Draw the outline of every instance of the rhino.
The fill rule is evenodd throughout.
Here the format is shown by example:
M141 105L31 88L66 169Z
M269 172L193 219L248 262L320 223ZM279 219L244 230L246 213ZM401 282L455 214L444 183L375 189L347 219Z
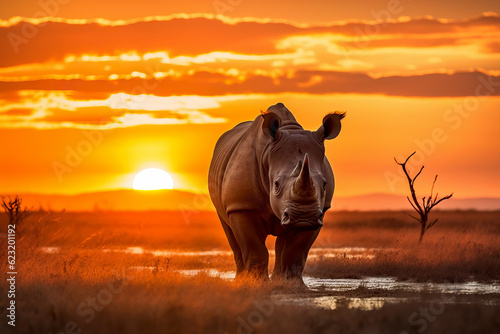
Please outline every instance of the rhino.
M268 266L269 254L265 242L268 235L276 236L275 249L276 256L274 269L271 278L292 279L303 285L302 275L309 251L321 229L325 212L330 208L335 186L333 172L325 153L324 141L338 137L345 113L334 112L325 116L320 127L315 131L304 130L291 113L282 103L277 103L253 120L241 123L223 134L216 143L208 174L209 193L233 253L236 266L236 279L242 276L249 276L268 279Z

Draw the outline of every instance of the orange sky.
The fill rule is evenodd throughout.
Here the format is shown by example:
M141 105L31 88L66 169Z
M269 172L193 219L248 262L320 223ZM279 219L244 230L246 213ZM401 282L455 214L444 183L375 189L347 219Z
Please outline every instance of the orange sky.
M206 174L215 142L222 133L240 122L251 119L272 104L283 101L305 128L316 129L326 113L337 110L348 111L341 135L327 144L327 153L336 174L338 196L372 193L406 193L406 185L399 176L393 156L402 158L417 150L415 164L425 163L426 169L420 181L424 191L436 172L440 175L438 189L444 193L455 192L457 197L478 197L497 196L500 188L500 132L500 21L498 1L458 1L451 5L433 1L360 1L347 6L336 1L292 2L235 1L231 2L193 1L174 3L154 1L126 2L117 6L110 1L54 2L24 1L0 4L0 134L4 144L0 152L0 193L75 193L130 187L134 174L146 167L162 167L172 175L177 188L206 193Z

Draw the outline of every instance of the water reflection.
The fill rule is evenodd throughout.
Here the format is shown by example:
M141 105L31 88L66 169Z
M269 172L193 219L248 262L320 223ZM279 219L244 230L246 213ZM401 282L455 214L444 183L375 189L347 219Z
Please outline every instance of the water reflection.
M192 251L165 249L146 249L142 247L132 246L133 247L121 248L108 248L101 250L104 252L117 252L129 254L150 254L154 256L161 256L165 257L176 256L232 256L232 252L227 250ZM354 247L348 248L343 247L339 248L311 248L308 258L312 259L321 257L325 258L332 257L357 258L373 258L378 249L372 248ZM47 253L56 253L60 251L60 247L40 247L40 250ZM271 257L275 256L274 250L270 250L269 253Z
M195 269L193 270L178 270L176 271L180 273L189 276L195 276L201 273L203 273L209 276L214 277L219 277L226 280L233 280L235 276L235 272L233 271L220 271L216 269Z
M56 253L60 251L60 247L40 247L40 248L43 252L51 254L52 253Z
M119 252L131 254L151 254L155 256L201 256L233 256L231 251L216 250L204 251L185 251L168 249L164 250L159 249L155 250L151 250L140 247L129 247L122 249L119 248L115 249L104 249L103 252ZM314 248L310 250L309 259L313 258L326 257L364 258L374 258L374 254L377 249L370 249L359 247L353 248ZM275 256L274 250L270 250L269 253L271 257Z
M338 308L343 308L358 309L368 311L380 309L387 303L397 303L409 300L406 298L384 297L369 297L363 298L355 297L333 296L323 296L301 297L286 295L276 296L276 300L287 304L307 306L331 310L334 310Z
M455 294L500 294L500 282L487 284L478 282L454 283L427 283L399 281L395 278L389 277L369 277L361 279L328 279L305 276L304 281L310 290L320 293L350 291L359 289L370 290L396 290L404 292L416 292ZM278 297L290 303L302 304L307 303L312 306L328 309L338 308L340 304L347 305L347 307L368 310L380 309L385 303L397 303L408 299L389 297L372 297L360 298L337 296L309 296L284 295ZM232 256L232 252L224 250L196 251L170 250L150 250L139 247L129 247L120 249L103 249L103 252L121 252L129 254L148 254L165 257L176 256ZM332 257L336 256L349 257L373 257L377 249L357 248L311 248L310 257ZM205 269L178 270L182 275L193 276L202 273L212 277L219 277L226 280L232 280L235 276L235 271L220 271L214 268ZM133 266L128 269L142 271L152 271L157 270L161 271L165 269L149 266ZM42 251L51 254L59 252L60 247L41 247ZM270 255L274 257L274 252L270 250Z
M456 283L431 283L411 282L399 281L395 278L389 277L369 277L361 279L328 279L309 277L304 277L304 281L309 288L313 290L327 290L344 291L355 290L359 288L364 288L370 290L399 290L415 292L419 292L423 291L428 292L446 293L467 294L477 293L480 294L500 293L500 286L498 282L489 284L476 282Z
M153 250L145 249L141 247L130 247L123 249L103 249L104 252L118 252L130 254L150 254L154 256L162 257L181 256L192 256L190 257L199 256L228 256L233 255L231 251L212 250L210 251L191 251L169 250Z
M338 248L311 248L310 253L309 251L308 259L323 258L341 257L351 259L355 259L366 258L371 259L375 257L375 253L381 249L375 248L353 247L340 247Z

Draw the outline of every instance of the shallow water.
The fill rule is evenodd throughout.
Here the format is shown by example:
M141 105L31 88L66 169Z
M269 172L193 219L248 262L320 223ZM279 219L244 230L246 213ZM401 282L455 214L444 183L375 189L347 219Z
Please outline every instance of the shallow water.
M349 297L336 295L292 294L275 294L272 299L276 302L285 304L306 306L332 310L341 306L369 311L382 308L386 304L390 304L422 299L418 292L435 293L441 293L441 298L432 300L443 304L456 303L455 295L486 294L500 294L500 283L487 284L475 282L459 283L430 283L408 282L399 282L394 278L369 277L361 279L324 279L305 276L304 281L310 291L326 293L342 291L353 291L363 287L369 296L369 290L388 290L395 290L415 293L414 298L407 295L401 297L393 296L385 296ZM178 270L182 274L193 276L203 272L210 276L230 280L234 279L235 271L219 271L215 269L206 269L204 270ZM500 299L495 299L488 302L481 300L483 304L498 305Z
M397 303L419 298L417 294L421 292L430 293L440 293L444 295L477 295L496 294L500 295L500 281L491 284L475 282L457 283L427 283L400 281L392 277L368 277L360 279L329 279L304 276L304 282L310 290L316 294L301 295L291 294L279 294L274 296L275 300L288 304L304 305L326 309L334 309L340 306L365 310L376 310L388 303ZM232 256L232 252L219 250L205 251L157 250L150 250L139 247L130 247L122 249L104 249L103 252L121 252L131 254L151 254L155 256ZM321 257L373 257L377 249L357 248L312 248L308 258ZM408 298L407 293L405 297L385 296L350 297L335 295L323 295L335 292L343 292L354 291L361 288L366 292L379 290L395 291L415 293L415 298ZM232 280L235 276L235 271L220 271L214 268L206 269L178 270L176 271L187 276L193 276L204 273L212 277L219 277L226 280ZM60 247L42 247L41 250L47 253L56 253L60 251ZM133 266L128 269L142 271L157 269L151 266ZM270 251L270 255L274 257L274 251ZM498 303L497 298L491 303ZM157 268L160 272L164 268Z
M152 250L141 247L128 247L126 248L109 248L101 250L104 252L117 252L131 254L150 254L154 256L164 257L177 256L232 256L232 252L224 250L196 251L190 251L167 249L158 249ZM373 248L351 247L343 247L339 248L311 248L308 258L311 259L322 257L333 257L356 258L373 258L375 253L378 249ZM50 253L56 253L60 251L60 247L42 247L40 248L43 252ZM270 250L269 253L271 257L275 256L274 250Z
M360 279L326 279L307 276L304 276L304 282L309 289L313 291L350 291L362 288L369 290L396 290L414 292L449 293L460 294L500 294L500 285L498 282L489 284L476 282L456 283L433 283L411 282L403 282L391 277L368 277ZM230 280L235 278L235 271L219 271L216 269L212 268L210 269L181 270L177 271L186 275L193 276L203 272L213 277L218 277Z
M500 286L498 282L491 284L475 282L457 283L427 283L399 281L395 278L389 277L369 277L361 279L328 279L308 277L304 277L304 281L309 288L313 290L329 290L342 291L355 290L359 288L364 288L370 290L399 290L415 292L453 293L458 294L481 294L500 293Z
M364 310L368 311L382 308L386 304L392 304L410 300L408 298L386 297L366 297L362 298L358 297L328 296L316 296L306 297L302 296L298 297L286 295L279 295L273 298L274 300L285 304L307 306L317 308L333 310L342 307Z
M125 249L103 249L104 252L120 252L132 254L149 254L160 257L181 256L231 256L233 252L229 251L212 250L210 251L191 251L169 250L148 250L141 247L129 247Z

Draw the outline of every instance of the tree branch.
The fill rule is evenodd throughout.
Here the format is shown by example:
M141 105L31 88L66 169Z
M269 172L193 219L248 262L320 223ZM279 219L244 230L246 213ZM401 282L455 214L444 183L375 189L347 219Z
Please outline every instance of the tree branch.
M421 173L425 166L422 166L421 168L414 178L413 178L412 183L413 185L416 179Z
M418 218L417 218L414 216L410 214L408 215L413 218L419 222L422 221Z
M412 203L409 197L408 196L406 197L409 203L411 204L415 211L418 211L416 212L420 213L416 206Z
M434 198L433 196L434 188L438 177L437 173L432 184L430 195L429 197L422 197L422 207L417 198L416 193L414 187L415 182L422 172L425 166L422 166L416 175L412 178L407 170L406 165L409 160L412 156L416 154L416 151L409 155L403 163L400 163L395 157L394 159L397 164L401 166L406 176L409 186L411 195L411 199L407 196L408 201L416 212L420 215L420 219L415 217L410 214L410 216L416 220L421 224L422 232L420 239L420 243L422 241L423 233L436 224L438 218L428 224L427 223L428 215L432 208L441 202L452 197L453 193L442 198L438 200L438 192Z
M437 217L433 222L428 225L425 230L426 230L426 231L434 225L438 220Z

